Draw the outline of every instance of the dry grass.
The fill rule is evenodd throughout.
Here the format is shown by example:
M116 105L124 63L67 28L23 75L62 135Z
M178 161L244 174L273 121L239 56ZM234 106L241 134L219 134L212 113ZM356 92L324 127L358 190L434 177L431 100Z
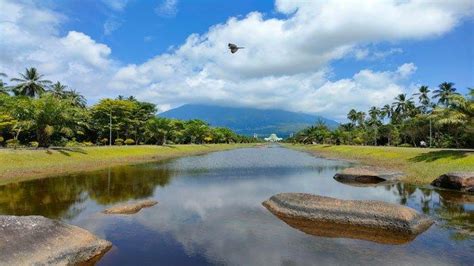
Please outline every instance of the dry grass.
M396 170L403 171L406 175L405 180L407 183L422 184L427 184L440 175L448 172L461 171L474 171L474 150L434 149L410 148L386 147L360 146L353 146L305 145L289 145L288 143L287 147L310 152L324 157L337 158L360 162L364 164L378 166Z

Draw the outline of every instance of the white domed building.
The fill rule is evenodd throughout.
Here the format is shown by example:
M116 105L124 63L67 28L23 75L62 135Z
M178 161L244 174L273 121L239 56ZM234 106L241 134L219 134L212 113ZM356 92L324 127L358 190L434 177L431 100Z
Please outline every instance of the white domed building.
M277 135L272 133L269 137L263 139L266 141L269 142L278 142L282 140L282 138L277 137Z

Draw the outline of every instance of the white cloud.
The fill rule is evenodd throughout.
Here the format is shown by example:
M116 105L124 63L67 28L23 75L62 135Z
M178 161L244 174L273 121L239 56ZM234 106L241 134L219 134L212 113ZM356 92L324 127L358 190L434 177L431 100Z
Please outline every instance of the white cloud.
M129 0L102 0L102 1L106 6L115 11L123 11L127 4L128 4Z
M116 18L114 17L109 17L105 22L103 26L103 29L104 35L108 35L112 34L115 30L119 29L122 24L122 22Z
M178 0L164 0L155 8L155 12L159 15L165 17L175 17L178 11L177 4L178 6Z
M318 112L333 118L343 118L350 108L364 109L390 101L395 95L406 90L402 86L416 69L415 63L404 64L395 69L382 71L360 70L351 77L332 81L333 71L327 68L331 61L349 56L364 59L380 58L402 52L397 48L391 48L383 52L371 49L379 42L395 42L435 37L444 34L473 14L473 8L469 0L460 0L447 2L414 0L401 2L396 0L360 1L302 1L276 0L276 10L286 15L282 18L267 18L259 12L252 12L242 18L230 18L224 23L212 26L207 33L190 35L183 44L164 54L158 55L141 64L121 66L110 58L111 52L109 46L97 42L84 33L72 31L61 37L58 29L63 19L60 14L34 5L1 0L7 18L1 20L0 33L2 37L1 47L0 72L15 73L29 66L36 66L52 79L60 79L76 88L90 98L113 96L119 93L136 95L141 99L154 102L164 109L187 103L201 102L283 109L307 112ZM165 14L175 14L177 1L166 1L159 5L169 12ZM235 54L231 54L227 49L228 41L246 47Z

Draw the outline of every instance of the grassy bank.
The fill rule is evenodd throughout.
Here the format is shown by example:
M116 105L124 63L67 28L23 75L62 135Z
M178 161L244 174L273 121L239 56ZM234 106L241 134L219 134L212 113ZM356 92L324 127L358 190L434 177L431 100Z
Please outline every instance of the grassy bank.
M339 146L317 145L294 145L288 144L287 147L310 152L317 155L330 158L339 158L353 161L357 161L363 164L377 166L402 171L406 174L405 182L419 184L427 184L440 175L448 172L459 171L474 171L474 152L465 150L452 150L411 148L385 147L357 146Z
M55 175L92 170L123 164L130 164L143 162L156 161L183 156L200 154L215 151L231 149L255 145L253 144L214 144L210 145L189 145L155 146L149 145L137 146L88 147L80 148L69 148L42 150L29 150L21 149L17 150L7 149L0 149L0 184L3 184L15 181L38 178Z

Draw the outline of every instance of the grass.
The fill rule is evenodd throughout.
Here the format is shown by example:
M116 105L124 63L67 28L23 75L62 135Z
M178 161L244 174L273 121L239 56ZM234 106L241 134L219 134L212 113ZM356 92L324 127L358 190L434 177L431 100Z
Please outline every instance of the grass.
M287 147L310 152L324 157L345 159L359 162L363 164L382 167L395 170L403 171L406 175L404 182L415 184L428 184L440 175L448 172L463 171L474 171L474 150L468 150L439 149L413 148L385 147L363 146L347 146L343 145L339 146L319 145L296 145L286 144Z
M0 184L3 184L12 182L83 171L94 170L117 165L126 164L131 164L143 162L156 161L183 156L201 154L210 152L250 146L254 144L214 144L210 145L183 145L161 146L144 145L142 146L127 146L68 148L42 149L0 149Z

